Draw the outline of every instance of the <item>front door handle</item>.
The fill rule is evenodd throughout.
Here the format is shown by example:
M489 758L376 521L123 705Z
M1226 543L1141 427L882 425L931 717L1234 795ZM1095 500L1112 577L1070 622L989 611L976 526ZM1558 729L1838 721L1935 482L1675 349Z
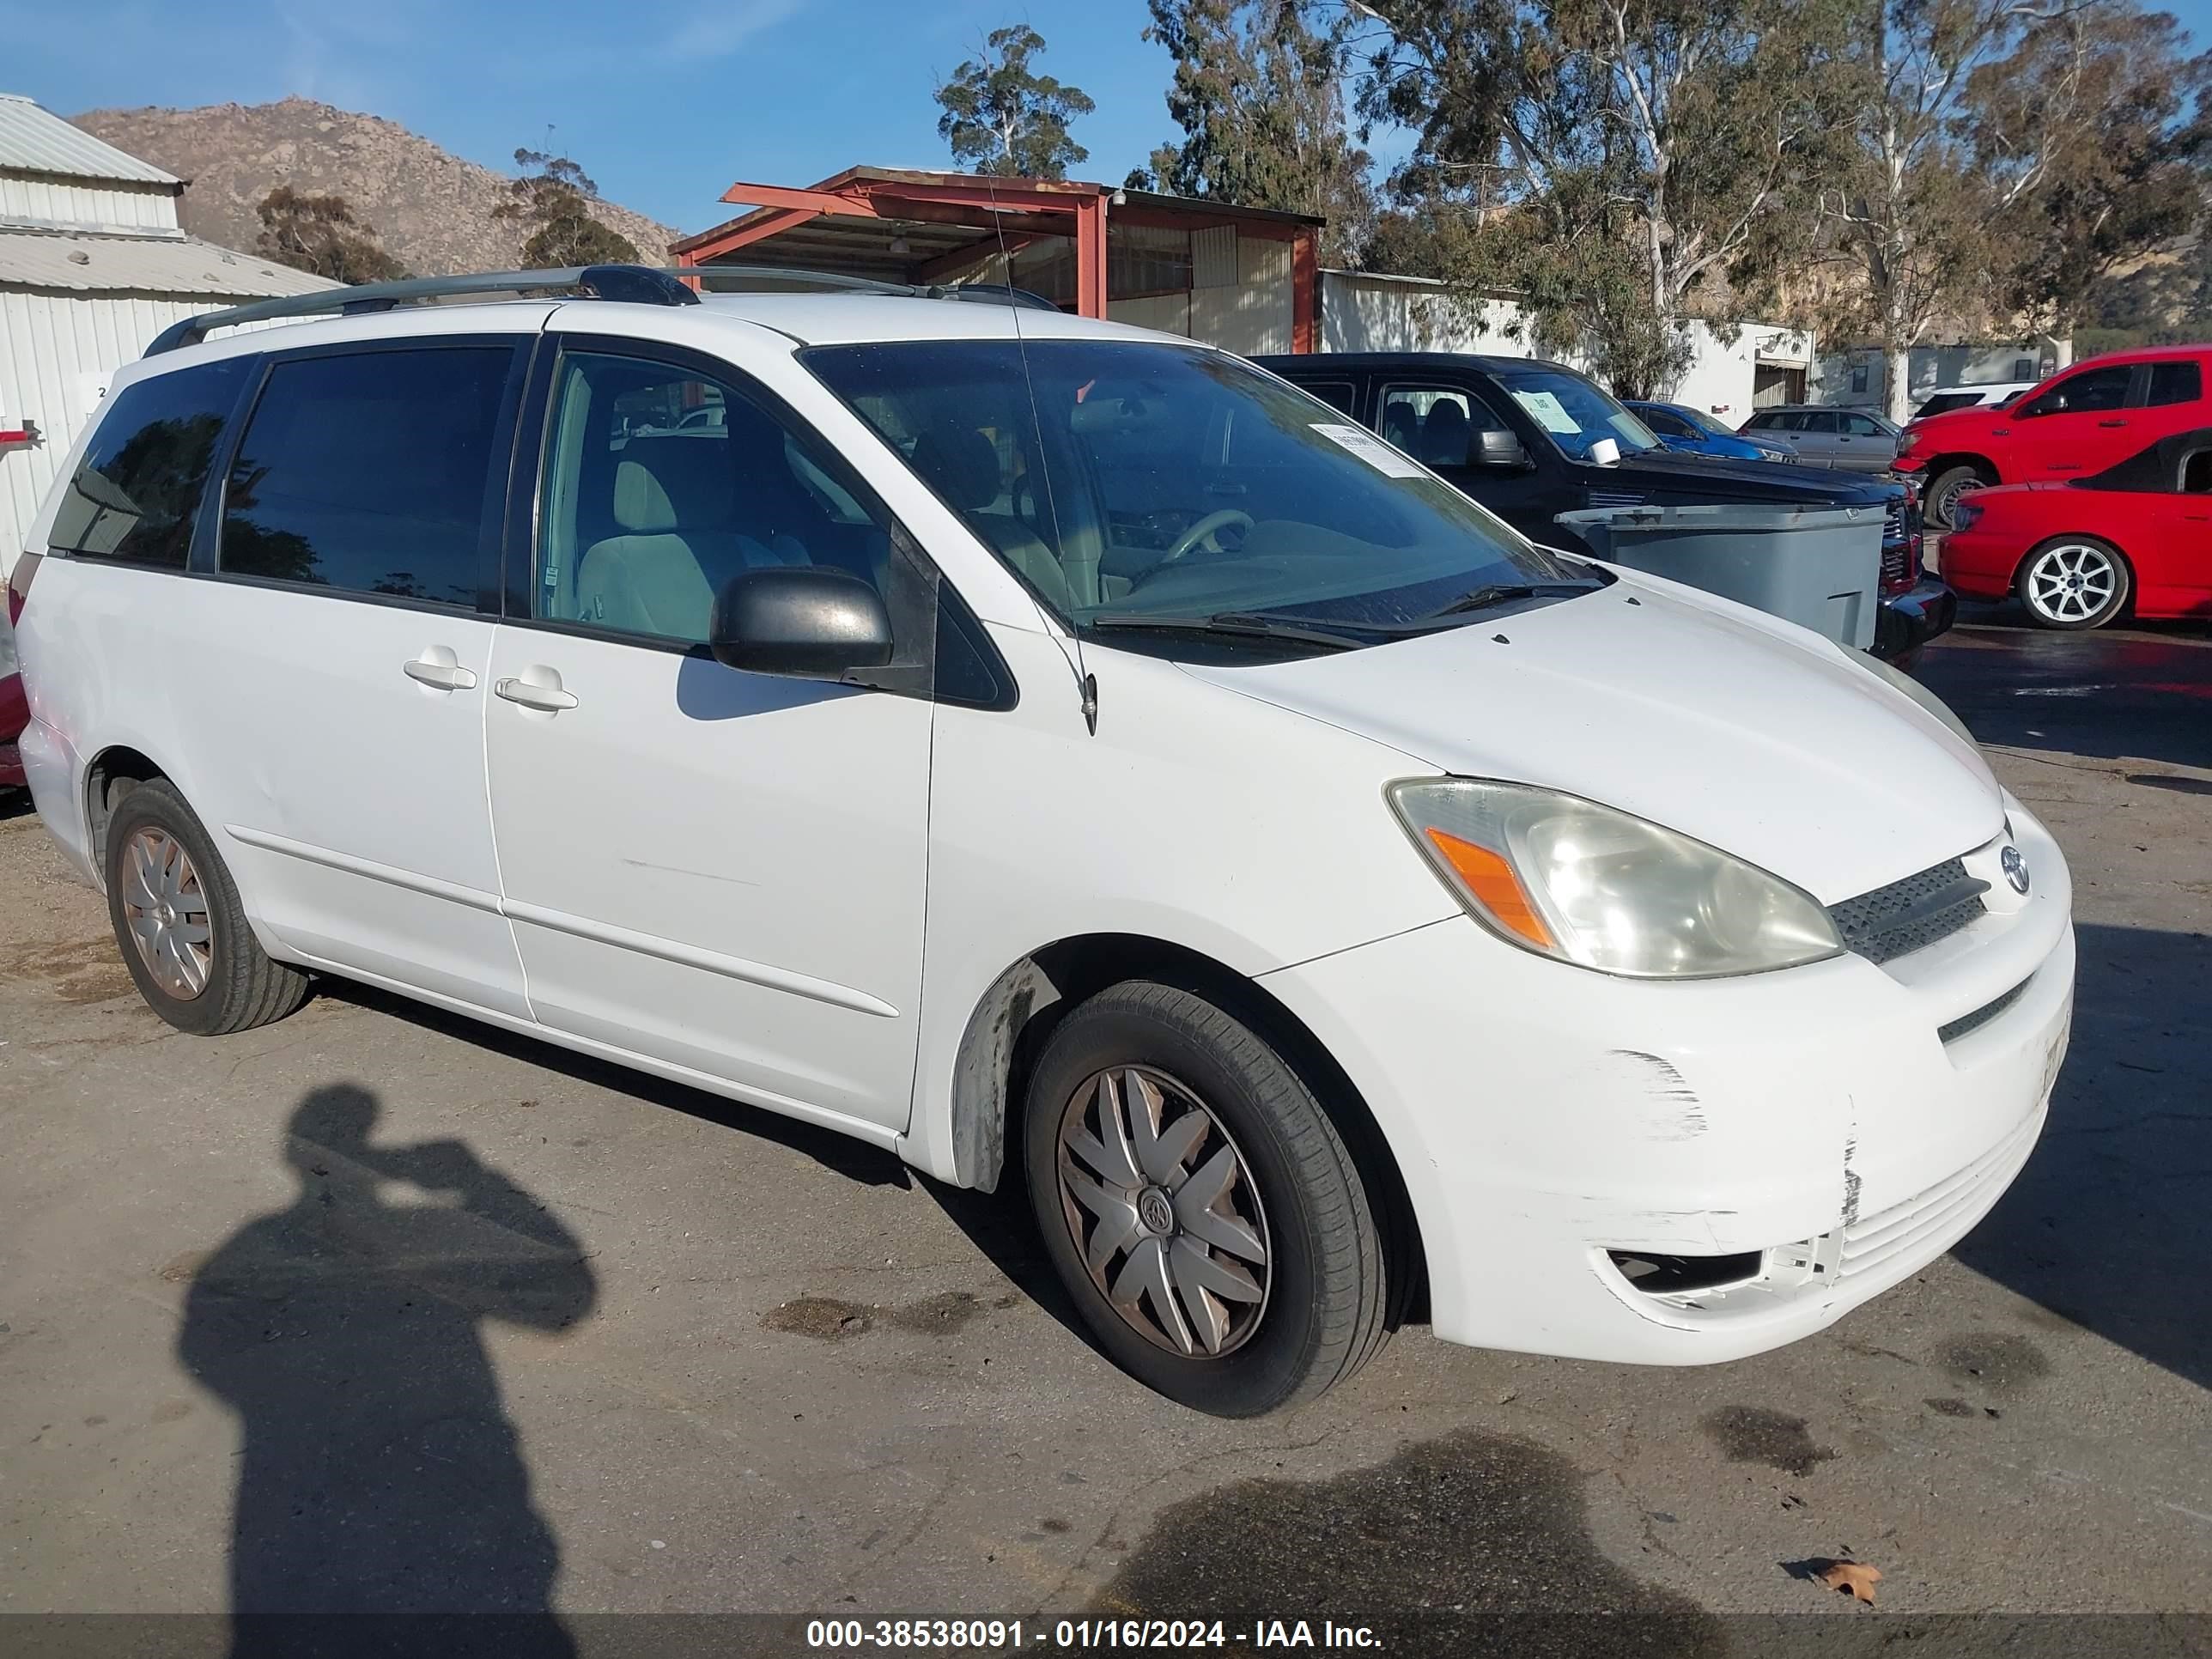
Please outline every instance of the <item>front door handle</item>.
M502 678L494 684L495 695L528 708L552 714L578 707L579 698L562 688L557 671L534 665L518 678Z
M471 689L478 683L475 672L459 665L456 654L449 647L427 647L421 655L403 664L403 672L418 683L433 689L447 691Z
M2100 428L2124 428L2129 423L2124 419L2109 419L2098 422Z

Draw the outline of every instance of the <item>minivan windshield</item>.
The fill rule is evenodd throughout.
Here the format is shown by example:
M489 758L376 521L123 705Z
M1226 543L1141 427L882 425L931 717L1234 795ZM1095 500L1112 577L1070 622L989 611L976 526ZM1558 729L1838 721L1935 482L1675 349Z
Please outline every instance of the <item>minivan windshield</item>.
M1531 587L1598 586L1601 573L1539 549L1341 413L1224 352L1159 342L1049 339L904 341L811 348L801 361L891 446L942 501L1048 605L1080 630L1230 621L1252 634L1255 617L1279 620L1281 641L1340 629L1345 644L1366 644L1412 626L1468 621L1472 594L1534 600Z
M1549 367L1501 369L1496 377L1513 399L1559 449L1573 459L1588 461L1593 446L1601 440L1612 439L1624 454L1658 450L1662 447L1660 439L1634 414L1590 380L1573 373Z

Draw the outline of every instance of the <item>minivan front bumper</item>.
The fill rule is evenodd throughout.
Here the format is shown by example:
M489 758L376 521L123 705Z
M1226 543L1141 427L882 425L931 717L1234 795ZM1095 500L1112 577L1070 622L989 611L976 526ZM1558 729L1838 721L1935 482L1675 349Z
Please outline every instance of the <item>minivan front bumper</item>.
M1954 936L1881 966L1856 955L1743 978L1656 983L1607 977L1514 950L1468 920L1454 919L1266 975L1263 981L1328 1045L1368 1103L1394 1151L1421 1232L1436 1334L1475 1346L1620 1362L1694 1364L1739 1358L1810 1334L1941 1255L1993 1206L2032 1152L2070 1030L2075 964L2069 878L2056 844L2016 802L2007 802L2036 890L2023 901L1993 890L1989 912ZM1686 1291L1629 1275L1653 1261L1711 1268ZM1970 871L1995 872L2001 848L1996 842L1967 856Z

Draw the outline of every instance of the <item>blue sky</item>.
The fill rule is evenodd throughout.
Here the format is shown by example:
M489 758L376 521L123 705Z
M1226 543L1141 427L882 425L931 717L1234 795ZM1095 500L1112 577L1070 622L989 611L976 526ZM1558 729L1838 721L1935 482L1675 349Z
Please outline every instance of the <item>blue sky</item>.
M1049 42L1045 68L1091 94L1099 108L1074 128L1091 155L1076 174L1116 182L1173 131L1163 100L1171 66L1164 50L1139 38L1148 16L1143 0L1093 0L1062 8L984 0L540 0L530 4L465 0L0 0L0 90L24 93L64 115L100 106L259 103L293 93L395 119L464 157L506 167L516 146L551 144L580 161L608 197L688 231L727 216L717 198L732 179L806 184L852 163L948 167L931 90L995 25L1025 17ZM2212 46L2212 0L2170 3L2202 45ZM1378 134L1378 153L1398 148Z

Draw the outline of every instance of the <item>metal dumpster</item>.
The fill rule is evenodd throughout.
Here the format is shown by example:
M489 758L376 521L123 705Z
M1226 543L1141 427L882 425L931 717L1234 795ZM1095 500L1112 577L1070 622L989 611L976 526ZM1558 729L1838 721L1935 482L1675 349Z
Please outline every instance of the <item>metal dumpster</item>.
M1559 514L1555 520L1581 538L1596 557L1727 597L1813 629L1850 648L1867 649L1874 641L1884 524L1881 507L1799 507L1784 505L1730 504L1706 506L1635 506Z

